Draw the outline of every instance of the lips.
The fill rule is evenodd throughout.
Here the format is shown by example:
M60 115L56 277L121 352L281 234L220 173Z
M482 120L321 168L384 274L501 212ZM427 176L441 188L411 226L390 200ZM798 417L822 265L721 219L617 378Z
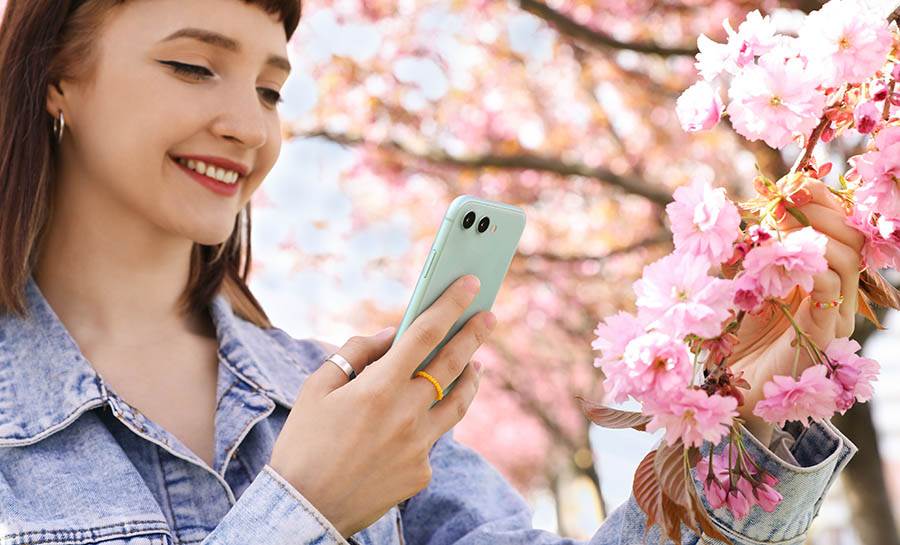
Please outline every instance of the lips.
M241 177L234 183L228 184L209 177L193 170L182 164L171 156L168 157L176 167L183 172L190 178L219 195L228 197L236 194L240 185Z
M224 157L204 155L169 155L176 161L180 159L200 161L208 165L213 165L228 170L232 170L238 173L240 178L244 178L250 173L250 168L244 164Z

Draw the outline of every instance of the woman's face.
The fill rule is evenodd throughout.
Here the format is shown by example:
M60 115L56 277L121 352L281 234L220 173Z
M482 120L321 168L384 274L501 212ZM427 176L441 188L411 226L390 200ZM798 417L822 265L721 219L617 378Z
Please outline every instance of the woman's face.
M53 118L63 108L66 124L62 147L61 180L74 186L68 193L91 199L90 212L108 214L114 230L116 218L138 219L167 234L206 244L222 243L232 233L235 218L275 163L281 144L280 120L275 103L288 75L285 30L277 17L241 0L131 0L113 9L98 37L93 82L62 81L62 96L51 84L46 105ZM205 156L236 163L244 169L234 186L189 173L175 158ZM219 192L199 180L198 176L217 187ZM207 41L193 37L206 31ZM179 63L187 65L183 70L176 71ZM181 37L170 38L181 30Z

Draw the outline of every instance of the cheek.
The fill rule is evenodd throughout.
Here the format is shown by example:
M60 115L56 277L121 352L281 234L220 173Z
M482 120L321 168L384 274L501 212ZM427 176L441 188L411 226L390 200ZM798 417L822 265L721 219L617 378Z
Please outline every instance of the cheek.
M282 137L280 121L276 120L270 124L267 141L265 145L256 150L256 155L254 168L255 172L250 183L243 188L242 205L249 201L253 194L260 186L264 180L266 175L270 172L277 160L281 150L282 144Z
M150 71L120 71L111 67L98 74L98 81L91 95L77 105L76 117L80 160L84 161L92 176L132 195L140 194L146 197L167 190L165 180L171 179L172 165L167 164L166 154L178 142L194 132L202 120L203 113L196 109L183 107L188 98L179 87L161 81L162 75Z

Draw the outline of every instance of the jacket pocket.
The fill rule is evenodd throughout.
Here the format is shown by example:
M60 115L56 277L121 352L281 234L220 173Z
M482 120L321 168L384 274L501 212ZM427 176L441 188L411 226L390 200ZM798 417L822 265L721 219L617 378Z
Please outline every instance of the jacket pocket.
M3 532L0 536L0 545L168 545L173 545L172 534L164 519L152 517L132 517L109 519L85 523L52 521L52 523L38 523L32 522L24 523L12 521L7 528L0 527Z

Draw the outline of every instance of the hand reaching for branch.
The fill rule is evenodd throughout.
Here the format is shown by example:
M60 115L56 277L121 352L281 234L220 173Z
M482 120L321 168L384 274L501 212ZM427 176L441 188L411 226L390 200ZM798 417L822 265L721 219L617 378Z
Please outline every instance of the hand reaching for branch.
M863 236L845 222L846 215L839 202L821 181L810 179L807 187L812 195L811 201L799 208L814 229L829 238L825 256L829 269L815 275L812 292L808 294L796 288L787 302L787 310L768 304L760 313L746 315L738 333L739 343L736 347L731 368L735 375L742 370L751 387L739 411L749 430L764 443L768 445L772 428L752 411L763 396L763 385L775 375L791 376L796 371L797 375L814 363L807 350L800 350L797 360L796 334L791 320L823 351L834 338L849 337L854 330ZM777 226L783 235L805 227L789 213ZM843 300L838 306L817 308L813 301L824 303L840 300L843 296Z

